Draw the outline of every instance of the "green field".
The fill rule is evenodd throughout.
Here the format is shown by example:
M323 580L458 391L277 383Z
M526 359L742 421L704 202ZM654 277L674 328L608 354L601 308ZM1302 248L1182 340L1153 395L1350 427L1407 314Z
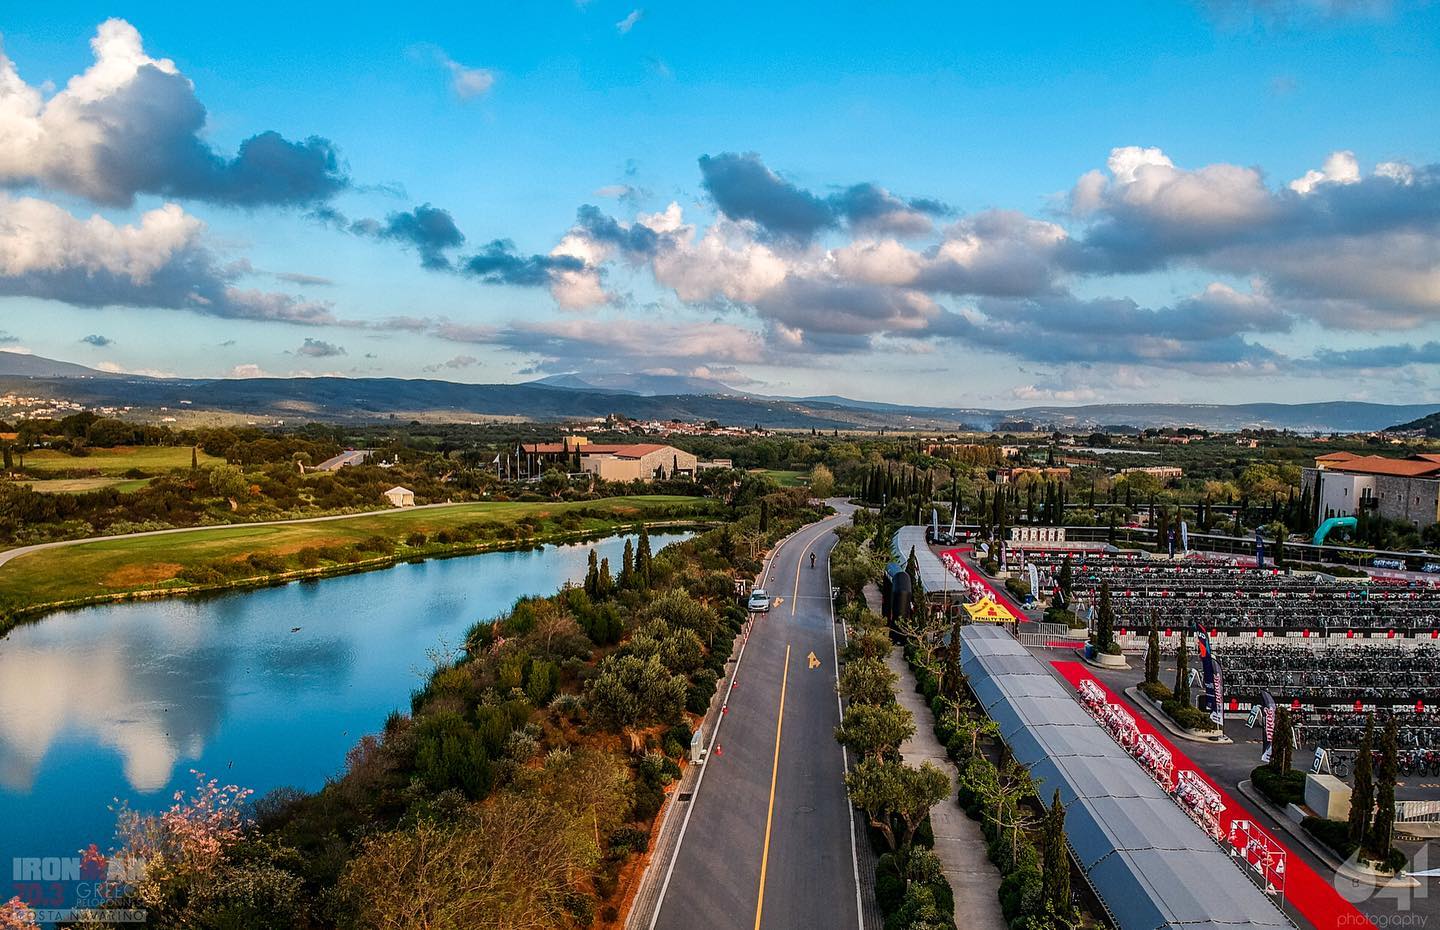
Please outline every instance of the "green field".
M60 478L53 479L22 480L14 483L30 486L37 493L77 493L110 487L114 487L121 492L130 492L145 487L152 479L146 478L133 479L119 478L76 478L72 479Z
M764 475L772 479L781 487L794 487L809 486L809 473L803 471L768 469L754 469L756 473Z
M430 535L480 521L509 525L526 517L548 521L538 533L601 531L648 516L659 519L677 512L700 515L708 502L696 497L649 495L563 503L471 503L427 509L410 509L315 522L265 526L229 526L190 532L101 540L29 553L0 566L0 618L36 605L185 585L175 577L182 570L226 560L241 562L251 555L286 558L308 547L345 547L378 535L398 542L416 531ZM603 511L605 516L587 516L559 524L569 510Z
M118 447L111 449L93 449L83 456L76 456L52 450L35 450L24 455L24 464L26 468L42 472L96 471L103 475L119 476L134 468L153 473L190 468L192 451L190 447L143 446L139 447ZM198 455L200 466L222 464L224 460L200 451Z

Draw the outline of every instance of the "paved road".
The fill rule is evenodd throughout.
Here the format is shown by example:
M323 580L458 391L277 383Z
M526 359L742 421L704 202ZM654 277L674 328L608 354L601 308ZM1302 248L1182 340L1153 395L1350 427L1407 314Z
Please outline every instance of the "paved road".
M457 502L432 504L401 508L390 507L380 510L284 520L196 526L57 541L31 545L0 551L0 566L18 557L34 552L63 547L115 540L228 529L238 529L324 522L371 516L413 512L419 510L454 507L476 502Z
M829 596L828 554L836 539L831 530L849 518L846 513L805 527L779 547L763 580L775 603L768 615L756 620L745 648L716 745L694 797L652 926L669 930L757 930L765 928L823 927L832 930L861 927L852 815L843 785L844 757L832 733L840 718L835 686L837 630ZM818 556L814 570L808 565L811 552Z

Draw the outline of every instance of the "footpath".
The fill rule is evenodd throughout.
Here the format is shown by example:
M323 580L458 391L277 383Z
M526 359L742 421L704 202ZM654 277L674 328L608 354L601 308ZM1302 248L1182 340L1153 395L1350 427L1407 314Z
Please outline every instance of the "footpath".
M979 824L969 818L956 802L958 772L935 735L933 713L916 689L916 680L908 664L896 648L886 659L887 666L898 675L897 697L900 704L913 714L916 734L902 745L901 753L905 762L914 766L929 760L948 774L951 787L946 799L932 808L930 816L935 839L934 849L954 894L956 928L963 917L965 930L1007 930L998 895L1001 875L986 854L986 840ZM880 612L879 590L871 586L866 589L867 604L874 612Z

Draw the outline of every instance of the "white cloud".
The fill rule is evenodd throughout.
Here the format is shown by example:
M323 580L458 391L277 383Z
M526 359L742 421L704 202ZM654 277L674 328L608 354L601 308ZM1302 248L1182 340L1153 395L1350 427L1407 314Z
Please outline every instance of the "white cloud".
M623 35L630 33L635 26L642 20L645 14L645 10L637 8L633 10L622 19L615 24L617 31Z
M1350 151L1336 151L1328 157L1320 170L1310 169L1301 177L1290 182L1288 186L1291 190L1303 195L1311 193L1319 184L1352 184L1358 182L1361 177L1358 161L1354 153Z
M326 199L347 185L330 142L317 138L294 144L269 131L244 140L234 159L219 154L202 138L207 111L173 61L146 55L139 32L125 20L111 19L101 24L91 42L95 62L49 99L22 79L14 62L0 52L0 184L11 186L41 185L106 204L129 205L139 193L190 197L237 205L305 203Z
M233 366L226 377L238 379L259 378L274 377L270 373L264 370L259 364L253 363L244 363Z
M461 100L469 100L483 95L489 92L495 83L495 73L488 69L465 66L441 53L441 62L451 75L451 88Z

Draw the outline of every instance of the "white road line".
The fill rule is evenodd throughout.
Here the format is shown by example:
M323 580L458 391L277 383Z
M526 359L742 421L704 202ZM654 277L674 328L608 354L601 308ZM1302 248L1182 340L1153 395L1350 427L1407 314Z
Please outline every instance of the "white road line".
M855 884L858 930L865 930L862 898L855 833L854 806L849 802L847 790L846 803L852 859L852 867ZM830 611L832 631L832 648L836 686L837 711L843 722L843 706L839 690L839 676L838 645L834 632L835 615L833 598L831 598ZM827 575L827 582L833 592L833 579L830 555L828 552L826 557ZM848 749L842 745L842 777L848 773ZM848 645L848 628L842 617L841 624L842 634Z
M713 755L713 750L726 715L720 714L707 747L706 757L698 776L669 862L648 928L653 930L657 925L693 811L698 804L700 788ZM768 579L782 548L801 532L802 527L778 542L767 561L761 586L768 589ZM858 862L854 834L853 808L849 812L852 857L856 886L857 909L861 900L859 884ZM725 703L729 701L748 641L748 633L743 641L726 690ZM832 527L827 527L807 543L806 549L826 533L833 531ZM831 604L832 638L832 652L835 648L833 629L834 617L832 600ZM829 561L827 554L827 581L831 581ZM842 746L842 754L848 772L848 758ZM836 679L838 685L838 652L836 652ZM863 913L860 918L860 930L864 930ZM837 690L837 708L839 705L839 695Z
M693 811L698 804L700 788L713 755L713 751L726 715L722 713L717 719L715 727L707 747L705 760L700 769L675 845L648 927L652 930L656 927ZM722 706L728 704L749 638L748 632L742 642L726 691ZM770 572L781 550L799 531L797 530L778 543L769 558L762 579L762 588L768 580ZM753 621L748 621L754 630Z

